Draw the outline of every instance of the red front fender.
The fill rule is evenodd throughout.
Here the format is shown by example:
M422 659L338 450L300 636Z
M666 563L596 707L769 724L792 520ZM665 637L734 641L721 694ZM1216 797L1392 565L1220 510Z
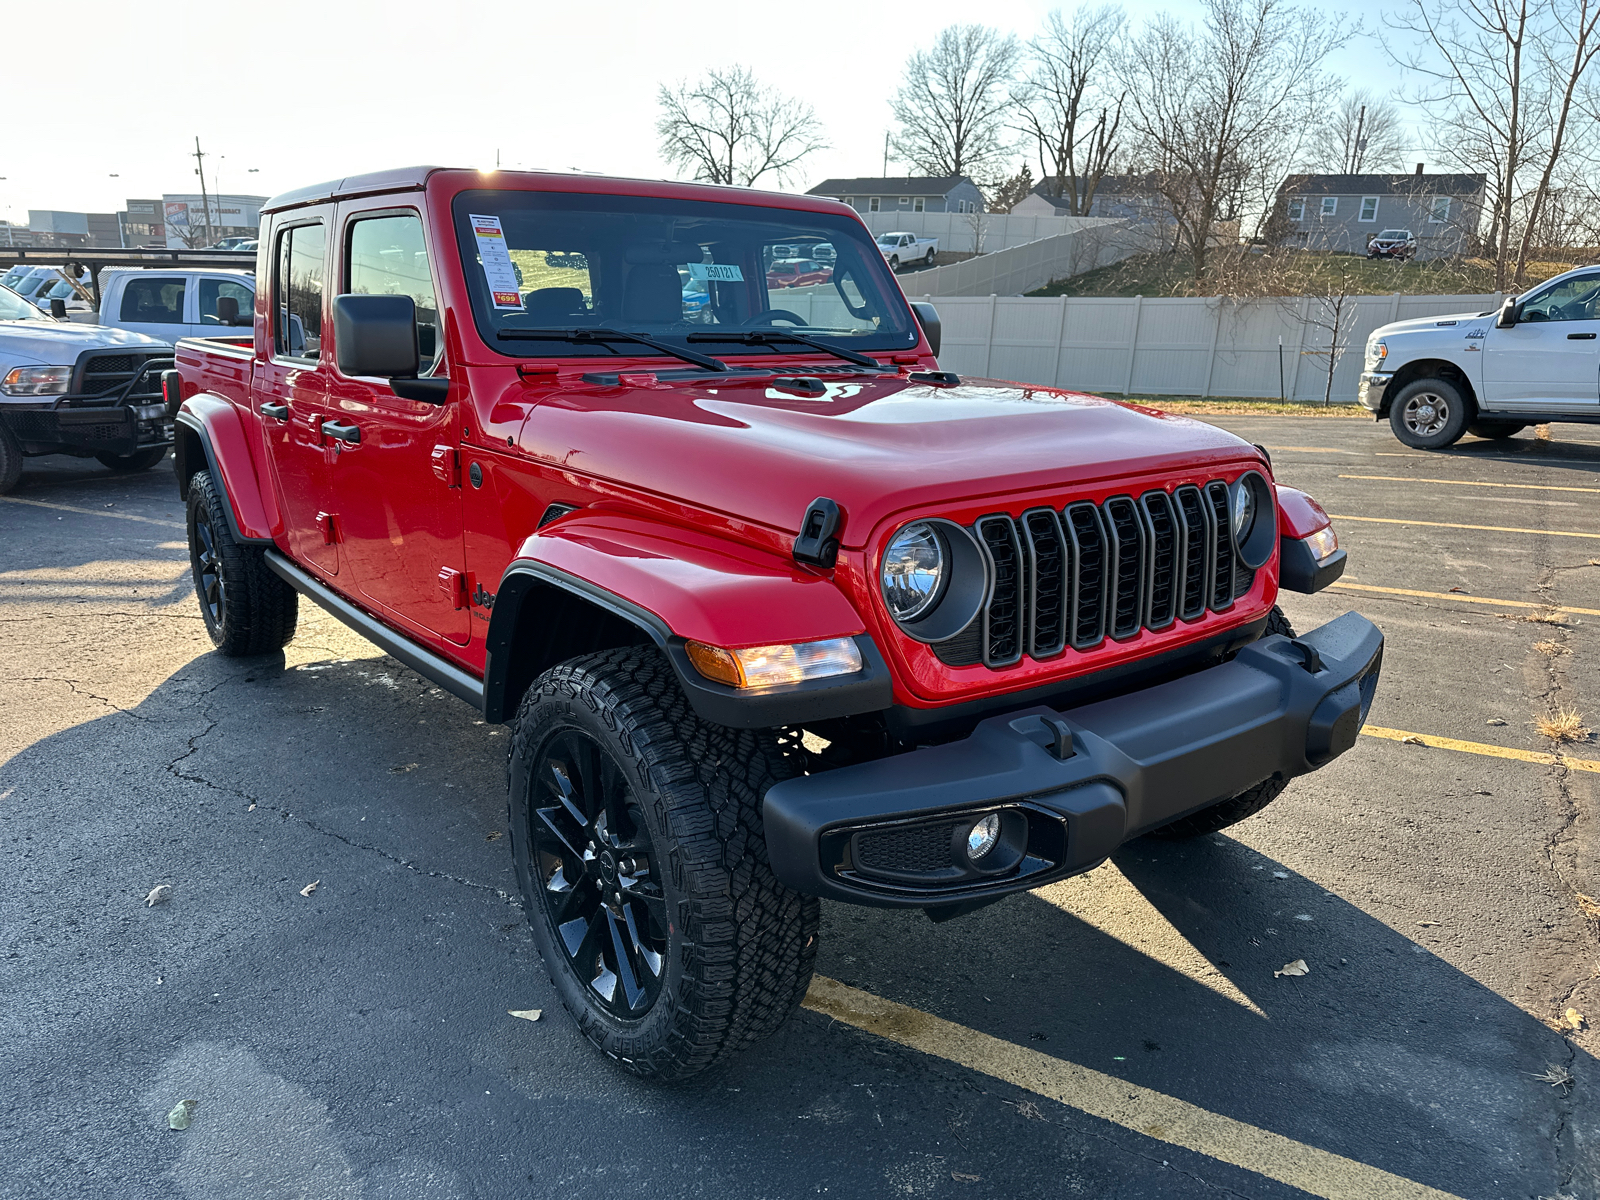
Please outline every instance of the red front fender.
M818 640L860 634L866 627L854 608L829 577L803 569L788 559L700 532L630 515L598 513L568 517L525 539L518 551L517 562L539 564L590 585L654 616L669 634L732 648Z

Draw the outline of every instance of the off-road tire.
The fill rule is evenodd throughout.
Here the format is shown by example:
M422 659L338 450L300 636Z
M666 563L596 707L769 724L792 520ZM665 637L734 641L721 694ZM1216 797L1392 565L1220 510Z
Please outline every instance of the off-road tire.
M1480 438L1500 440L1509 438L1527 428L1527 424L1519 422L1476 421L1468 426L1468 432Z
M1475 406L1454 383L1439 377L1424 377L1408 384L1397 393L1390 407L1389 417L1392 430L1401 443L1415 449L1442 450L1460 440L1475 417Z
M276 652L292 639L297 623L298 593L265 565L262 547L240 543L233 537L222 498L206 469L192 475L188 492L187 527L192 574L206 630L218 652L231 658Z
M1289 781L1273 778L1264 781L1234 796L1154 830L1151 836L1174 840L1189 839L1217 832L1261 811L1282 793ZM1291 623L1278 607L1274 605L1262 636L1277 634L1292 638L1296 635Z
M114 473L129 474L140 472L156 466L167 457L169 448L164 446L140 450L128 455L118 455L106 453L97 453L94 458Z
M4 494L12 490L19 481L22 473L24 457L23 451L14 436L4 422L0 420L0 494Z
M728 729L697 718L668 662L655 647L629 647L592 654L558 665L536 679L517 711L508 767L511 850L530 925L556 991L584 1035L606 1055L636 1075L669 1081L686 1078L720 1063L769 1035L798 1007L810 983L817 949L819 902L780 885L768 864L761 805L767 788L797 772L771 732ZM578 969L554 927L561 893L547 884L538 847L551 845L536 809L555 792L544 779L553 755L574 730L600 748L628 786L626 798L649 842L649 888L659 889L668 919L654 1000L633 1019L613 1013Z

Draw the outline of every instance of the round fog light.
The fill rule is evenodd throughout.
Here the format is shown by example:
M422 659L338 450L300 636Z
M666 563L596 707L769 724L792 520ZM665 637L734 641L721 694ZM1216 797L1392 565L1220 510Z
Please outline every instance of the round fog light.
M993 849L999 838L1001 827L1000 816L994 812L981 817L971 828L966 839L966 849L969 859L975 862L981 859Z

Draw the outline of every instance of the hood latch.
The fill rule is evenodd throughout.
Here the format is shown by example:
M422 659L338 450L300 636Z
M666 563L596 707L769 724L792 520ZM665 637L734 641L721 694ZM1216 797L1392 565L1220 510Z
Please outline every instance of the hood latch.
M837 536L843 524L841 510L833 500L820 496L809 505L802 520L800 533L793 545L792 555L797 562L832 568L836 564L839 547Z

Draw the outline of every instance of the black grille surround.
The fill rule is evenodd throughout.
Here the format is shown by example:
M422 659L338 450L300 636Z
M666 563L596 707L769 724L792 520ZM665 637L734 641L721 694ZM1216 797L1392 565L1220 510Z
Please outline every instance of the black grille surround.
M74 371L69 402L83 405L131 403L154 403L162 400L160 380L161 371L173 365L173 350L163 347L140 348L135 350L89 350L80 355Z
M983 665L998 670L1016 665L1024 658L1051 659L1067 650L1090 651L1108 639L1125 642L1146 630L1157 632L1228 609L1254 585L1255 573L1237 560L1229 528L1229 486L1215 479L1205 484L1110 497L1101 503L1079 500L1060 509L1033 507L1017 517L1003 513L984 515L970 526L993 566L994 588L989 602L963 631L930 647L947 666Z

